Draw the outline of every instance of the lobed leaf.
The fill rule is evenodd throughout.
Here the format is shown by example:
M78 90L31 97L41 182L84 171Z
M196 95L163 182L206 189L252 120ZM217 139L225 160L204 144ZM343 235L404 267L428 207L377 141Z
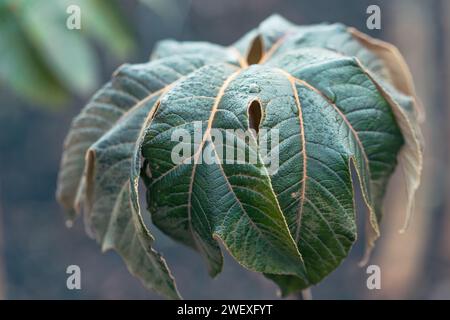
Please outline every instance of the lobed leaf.
M58 184L58 198L74 218L83 204L86 224L104 249L115 249L124 259L131 272L143 280L145 285L170 298L179 298L173 278L163 258L152 248L153 238L145 226L139 209L138 184L140 176L144 182L148 207L154 224L167 235L199 251L207 263L211 277L221 272L223 261L220 242L243 267L264 274L278 284L284 296L319 282L337 267L346 256L357 237L353 186L359 183L368 209L367 257L379 233L382 203L389 179L399 162L405 173L409 204L408 216L420 178L422 163L419 111L410 74L398 51L392 46L366 36L341 24L296 26L275 14L230 47L198 42L161 41L156 47L150 63L120 67L110 82L97 93L74 121L66 141ZM200 139L189 145L190 154L177 163L171 158L179 142L173 139L173 134L182 129L191 136L198 134ZM224 147L236 154L241 147L258 161L233 163L221 160ZM268 156L279 157L278 169L273 171L261 149L261 140L274 144ZM218 134L231 137L233 144L223 146ZM252 133L247 138L232 132L233 128ZM280 132L278 141L269 133ZM203 161L206 154L213 161Z

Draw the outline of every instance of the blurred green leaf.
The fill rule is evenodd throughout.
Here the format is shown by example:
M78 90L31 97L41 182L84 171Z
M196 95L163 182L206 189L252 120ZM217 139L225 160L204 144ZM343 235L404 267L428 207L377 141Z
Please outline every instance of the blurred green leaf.
M71 94L85 95L91 92L98 84L98 63L92 44L87 40L91 38L97 40L109 50L118 58L122 59L130 53L133 47L133 40L119 11L115 1L97 0L54 1L34 0L0 0L0 80L8 85L16 94L25 98L36 104L54 106L66 103ZM72 4L79 5L81 9L81 30L69 30L66 26L66 21L69 16L66 12L66 8Z
M126 57L134 50L134 43L128 23L124 18L120 12L117 2L113 0L65 0L66 5L75 4L79 5L82 10L82 21L83 19L82 31L101 43L106 47L111 50L116 57L121 59Z
M17 94L26 98L39 104L57 105L62 103L67 99L68 95L66 91L47 69L45 65L27 40L26 36L14 16L14 8L6 6L6 2L0 3L0 78L2 83L7 83Z
M83 95L88 93L96 84L98 80L97 63L94 53L87 41L78 30L69 30L66 26L66 22L65 7L50 1L34 1L28 0L22 2L21 13L18 22L22 24L27 35L34 47L41 56L51 71L62 83L66 87L75 93Z

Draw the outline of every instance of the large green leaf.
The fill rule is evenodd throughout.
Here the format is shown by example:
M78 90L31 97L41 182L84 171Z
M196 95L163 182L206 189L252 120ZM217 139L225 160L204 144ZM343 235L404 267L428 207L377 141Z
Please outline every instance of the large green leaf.
M151 119L151 115L156 109L160 96L176 82L209 62L209 58L194 54L185 54L139 65L124 65L114 74L114 78L99 91L73 121L71 130L66 138L58 181L57 198L68 212L69 221L73 220L83 204L85 211L85 218L88 229L102 245L103 250L114 248L122 255L132 273L141 278L146 286L172 298L179 297L171 275L163 259L151 246L153 239L143 223L139 208L137 187L140 170L140 141L145 127Z
M412 81L404 61L394 47L341 25L296 26L278 16L272 16L229 48L207 43L164 41L157 45L148 64L122 66L114 75L113 80L100 90L74 121L66 141L58 185L58 199L74 216L84 204L87 225L104 249L114 248L121 254L132 273L141 278L147 286L171 298L179 297L173 279L162 257L151 247L153 240L141 218L138 195L138 179L140 174L147 190L147 204L154 224L167 235L199 251L206 261L212 277L221 271L223 262L220 243L246 268L263 273L278 284L285 295L315 285L336 268L347 255L356 238L354 185L359 184L368 209L367 248L369 253L378 235L382 201L389 178L399 162L405 173L408 199L411 204L418 185L422 163L420 131ZM236 155L241 150L258 161L231 162L221 161L225 147ZM180 163L173 160L174 151L181 145L190 152ZM180 130L198 140L180 142L173 138ZM263 151L264 140L272 146L267 156ZM277 159L278 166L274 171L268 159ZM225 146L219 135L230 138ZM251 133L242 137L235 129Z
M175 86L161 99L159 112L155 116L147 131L143 146L143 154L149 164L149 170L152 174L148 188L148 197L149 208L153 215L153 221L161 229L175 238L187 238L210 260L210 271L213 276L220 271L222 262L219 247L214 238L220 238L240 263L252 270L271 273L293 274L303 277L304 273L302 260L287 227L286 222L272 187L268 173L257 165L249 164L240 165L198 162L199 157L207 147L217 151L209 133L213 127L222 130L248 127L247 107L256 98L250 87L256 84L260 86L259 98L268 101L277 97L273 95L277 93L280 98L289 93L290 87L284 83L280 84L278 93L271 85L271 80L283 82L283 78L274 71L257 66L243 70L227 64L213 64L201 68ZM172 150L177 143L170 140L173 130L183 128L194 134L194 121L202 121L204 133L200 144L192 157L191 164L174 164L171 160ZM198 85L207 82L208 86Z

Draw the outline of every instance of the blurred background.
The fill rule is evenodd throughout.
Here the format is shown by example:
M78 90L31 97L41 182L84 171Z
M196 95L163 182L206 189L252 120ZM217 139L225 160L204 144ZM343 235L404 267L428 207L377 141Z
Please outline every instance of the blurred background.
M413 73L418 93L425 107L427 119L423 127L425 138L425 165L421 188L417 194L415 214L406 235L398 233L403 221L404 195L396 191L402 182L399 174L392 179L385 207L382 234L370 263L380 265L382 290L368 290L366 286L366 269L357 266L363 250L361 236L345 263L311 291L315 299L450 299L450 173L447 169L450 156L450 0L346 0L336 1L314 0L117 0L0 0L0 299L80 299L159 299L158 295L144 289L140 282L129 274L123 262L115 252L101 253L98 245L86 236L80 219L72 229L65 228L63 212L54 199L56 181L63 141L71 120L80 110L93 92L109 79L113 71L124 62L136 63L147 61L155 42L163 38L210 41L225 45L230 44L269 15L278 13L298 24L326 22L341 22L395 44L404 55ZM186 298L249 299L264 299L277 298L275 285L259 275L245 270L227 256L223 273L213 280L208 277L205 265L198 254L175 243L150 226L157 239L156 247L166 258L176 278L181 294ZM82 289L69 291L66 287L66 267L72 264L80 265L82 275ZM366 8L374 3L381 8L381 30L366 30ZM66 9L71 4L80 5L82 29L78 31L65 28L67 16ZM359 206L359 218L364 216L363 206Z

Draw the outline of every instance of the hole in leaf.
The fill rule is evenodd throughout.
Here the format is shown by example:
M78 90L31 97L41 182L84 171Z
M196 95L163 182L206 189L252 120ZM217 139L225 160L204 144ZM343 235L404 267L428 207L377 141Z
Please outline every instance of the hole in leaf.
M150 183L152 176L152 174L148 160L144 159L143 164L140 171L140 176L146 185L147 185Z
M247 56L247 61L248 65L257 64L261 59L263 55L263 45L262 38L258 35L253 41Z
M259 132L259 127L261 122L262 116L262 107L259 101L255 100L250 103L248 109L249 129L254 129L257 136Z

